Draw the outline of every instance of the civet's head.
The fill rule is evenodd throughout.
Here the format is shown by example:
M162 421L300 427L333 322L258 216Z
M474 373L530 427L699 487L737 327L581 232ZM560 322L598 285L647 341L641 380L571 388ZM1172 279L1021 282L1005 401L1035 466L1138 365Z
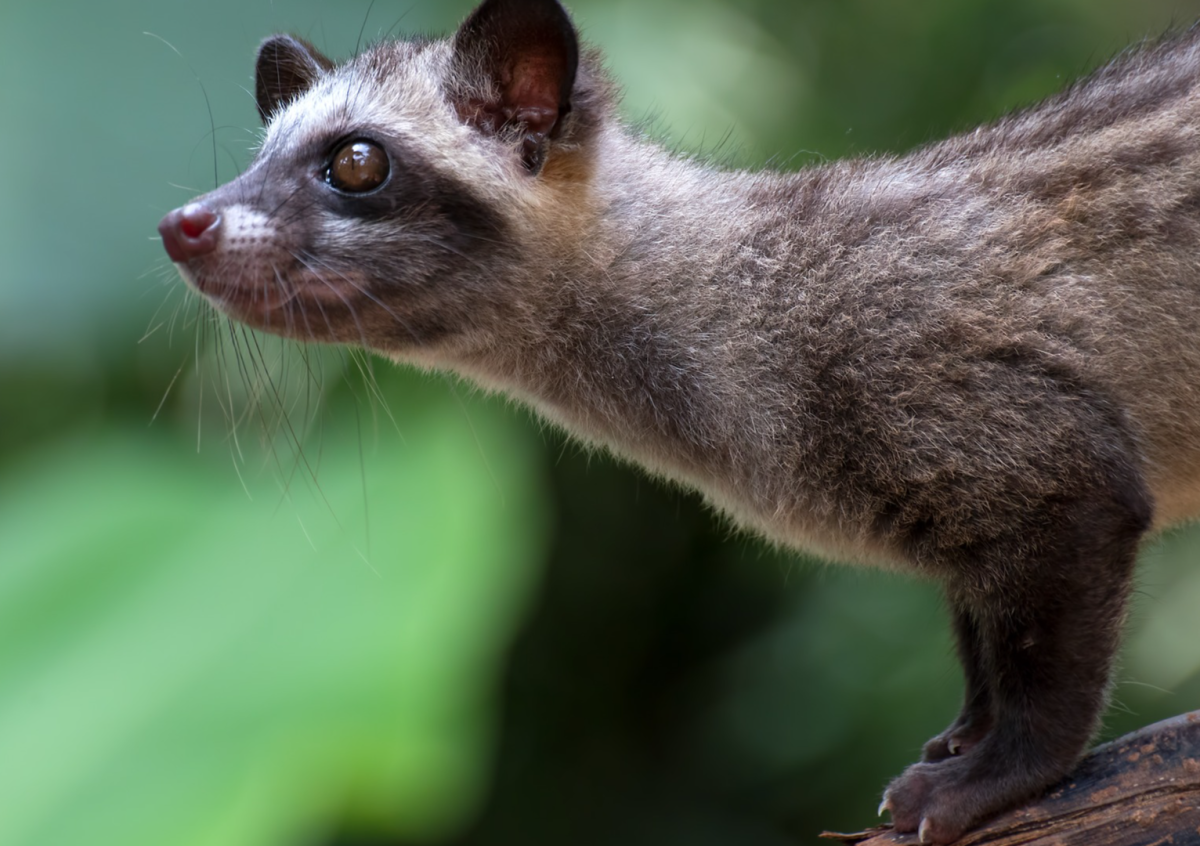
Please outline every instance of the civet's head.
M580 68L576 33L564 9L554 0L484 0L450 40L388 41L338 66L301 39L281 34L263 42L256 62L256 101L267 132L253 165L241 177L167 214L158 227L167 252L186 280L220 310L254 327L299 338L359 344L390 352L464 342L502 319L513 298L505 286L522 284L519 268L544 264L552 232L570 224L561 210L565 196L588 172L586 148L604 99Z

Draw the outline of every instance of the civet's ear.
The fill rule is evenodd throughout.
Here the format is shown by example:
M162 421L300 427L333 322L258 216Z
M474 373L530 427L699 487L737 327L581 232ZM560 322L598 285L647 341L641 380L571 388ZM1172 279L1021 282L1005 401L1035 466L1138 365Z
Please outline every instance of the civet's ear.
M571 99L578 63L578 41L574 27L562 6L555 0L484 0L461 26L453 39L455 74L462 87L453 97L461 119L492 135L511 128L520 133L522 162L529 171L536 174L543 164L550 141L558 135L571 108Z
M307 90L325 73L335 67L334 62L321 53L307 41L291 35L281 34L269 37L260 46L257 57L255 74L256 80L255 93L257 109L261 120L265 125L277 111Z

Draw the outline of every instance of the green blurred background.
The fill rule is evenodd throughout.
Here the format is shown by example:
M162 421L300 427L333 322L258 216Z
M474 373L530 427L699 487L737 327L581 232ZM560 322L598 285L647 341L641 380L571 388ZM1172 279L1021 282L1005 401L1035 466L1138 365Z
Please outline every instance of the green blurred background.
M811 843L820 829L869 826L880 789L955 712L960 684L936 589L894 576L818 565L733 534L690 497L570 444L517 409L451 381L336 352L308 352L229 330L184 294L154 235L161 214L244 167L257 135L250 74L257 41L275 30L302 33L336 57L352 53L360 32L447 32L469 10L470 2L343 0L223 0L110 4L65 0L59 3L6 2L0 16L0 532L0 842L8 846L209 844L227 846L774 844ZM627 91L624 111L670 144L751 166L790 167L854 153L906 150L1048 94L1132 41L1200 17L1200 0L745 0L579 0L571 5L586 37L602 46ZM1106 733L1112 735L1200 704L1200 535L1179 532L1148 549Z

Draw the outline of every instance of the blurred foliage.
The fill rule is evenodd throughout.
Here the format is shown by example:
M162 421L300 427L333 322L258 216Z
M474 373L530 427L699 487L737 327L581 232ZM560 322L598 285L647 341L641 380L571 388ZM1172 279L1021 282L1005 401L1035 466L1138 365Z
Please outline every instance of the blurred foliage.
M528 438L491 412L473 411L470 419L411 377L401 382L412 407L397 410L404 441L393 431L365 452L352 405L327 415L320 444L295 463L236 480L226 444L197 453L188 440L145 426L111 426L31 451L7 467L0 488L0 530L4 553L0 585L0 794L8 798L0 818L0 844L248 844L298 842L346 815L423 839L442 833L476 807L487 779L496 678L504 647L545 553L537 461ZM476 450L471 422L486 433Z
M893 575L822 566L732 535L692 498L566 443L505 403L363 359L302 353L214 324L183 291L153 235L160 214L244 167L257 136L249 85L255 44L273 30L297 31L339 57L382 32L447 32L471 3L288 0L111 6L67 0L66 4L6 3L0 14L0 156L9 164L0 202L0 843L10 846L377 844L743 844L809 843L819 829L869 825L877 792L955 712L960 682L935 588ZM902 151L1043 97L1138 39L1200 16L1200 0L802 0L576 0L570 7L626 88L625 113L668 144L740 165L793 167L850 154ZM1147 550L1108 734L1194 707L1200 699L1200 550L1196 533L1178 532Z

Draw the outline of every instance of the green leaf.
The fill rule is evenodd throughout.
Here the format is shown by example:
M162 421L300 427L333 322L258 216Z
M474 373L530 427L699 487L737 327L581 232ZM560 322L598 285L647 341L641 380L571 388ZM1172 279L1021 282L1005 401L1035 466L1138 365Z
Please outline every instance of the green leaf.
M470 410L416 385L396 431L361 434L353 412L331 420L298 462L284 455L240 484L221 444L199 456L185 441L151 431L137 438L114 428L33 457L0 480L0 841L8 846L268 845L298 842L348 818L417 839L438 837L462 824L481 799L494 737L493 707L500 664L546 553L546 511L536 453L520 428L490 406Z

